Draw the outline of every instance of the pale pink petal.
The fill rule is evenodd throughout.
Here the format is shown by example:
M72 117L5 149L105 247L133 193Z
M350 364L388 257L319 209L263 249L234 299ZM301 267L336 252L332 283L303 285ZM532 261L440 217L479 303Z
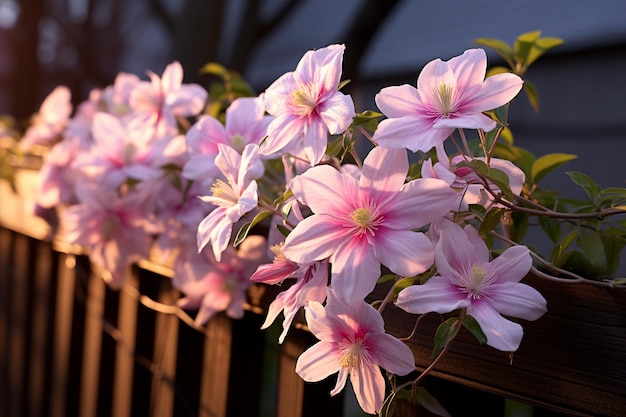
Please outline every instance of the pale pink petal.
M470 301L466 295L459 291L458 287L445 278L436 276L429 279L425 284L419 285L412 285L399 292L396 305L409 313L422 314L433 312L442 314L450 312L456 309L468 306Z
M351 382L358 402L363 411L370 414L376 414L381 408L385 398L385 381L378 366L373 363L368 363L352 370L351 377Z
M302 83L313 82L321 92L336 92L340 80L341 74L343 55L345 49L345 45L331 45L315 50L307 51L297 65L295 75Z
M506 316L530 320L536 320L542 316L547 310L545 298L535 289L525 284L519 283L505 283L496 285L489 289L489 294L490 302L499 313Z
M446 62L439 59L436 59L426 64L420 74L417 81L417 90L424 106L435 111L441 112L446 109L441 108L440 99L440 90L441 86L445 86L450 89L453 95L451 102L453 103L457 101L459 92L457 88L457 81L450 65Z
M523 335L523 330L521 325L506 319L499 314L488 302L471 303L467 308L467 314L473 317L479 324L483 332L487 338L487 345L499 350L507 352L512 352L517 350L521 342Z
M418 116L417 109L422 107L420 98L416 88L407 84L399 86L392 86L383 88L375 97L375 101L378 108L389 118L400 118L404 116Z
M434 147L440 144L454 132L454 128L448 128L432 129L432 123L429 119L410 116L387 119L380 122L376 131L375 131L373 139L379 146L392 149L406 148L414 152L420 151L427 152Z
M347 129L355 115L354 103L349 95L345 95L341 93L337 93L318 105L317 111L319 116L322 120L328 131L332 135L341 133Z
M340 247L331 258L332 268L331 287L337 296L349 302L361 300L365 298L374 288L381 273L380 266L380 262L374 255L374 249L368 244L357 237L353 238Z
M379 366L388 371L397 375L406 375L415 370L415 361L414 356L410 348L403 342L391 335L386 334L384 335L373 335L370 337L366 336L366 343L375 357L375 359Z
M383 209L386 216L386 221L385 226L394 229L402 230L419 228L446 214L455 207L455 203L458 197L456 192L450 188L448 184L444 181L439 179L424 178L411 181L403 186L402 191L393 198L387 201ZM418 211L415 207L419 207Z
M327 129L321 119L317 118L313 118L304 128L303 131L302 144L305 155L311 166L315 165L321 160L325 153L327 144Z
M332 374L337 372L341 367L340 363L342 358L340 354L338 353L334 343L321 341L314 345L299 356L296 365L296 373L303 379L308 382L315 382L320 381Z
M183 77L183 70L182 65L177 61L175 61L166 66L162 75L161 82L162 87L165 94L178 90L182 83Z
M500 255L490 262L489 267L489 273L497 276L500 282L518 282L528 274L532 265L532 260L528 247L521 245L516 245L508 248Z
M510 73L497 74L487 78L479 91L471 97L471 99L463 106L463 110L467 112L480 112L495 109L511 101L519 92L523 85L522 79L517 75Z
M327 258L333 254L338 246L343 246L343 242L351 238L342 228L338 227L330 216L322 215L315 215L307 218L300 222L296 228L287 236L283 252L288 259L298 263L308 263Z
M333 314L322 306L320 302L313 301L307 304L305 312L307 325L312 334L320 340L327 342L332 342L337 343L343 340L346 334L351 334L353 331L345 320L345 309L339 312L344 315Z
M389 150L379 146L371 150L365 159L363 165L362 172L359 183L360 191L366 193L373 199L377 200L379 205L383 205L386 200L402 187L405 182L409 165L406 150L402 149Z
M433 128L441 130L460 128L475 129L481 129L485 131L491 131L497 126L496 122L481 113L469 113L467 114L460 114L452 118L440 118L433 124Z
M174 114L182 116L194 116L200 114L204 108L208 94L200 85L194 84L186 84L181 86L172 98L168 97L166 103L170 111Z
M289 113L283 113L276 116L276 118L268 125L267 139L260 145L262 155L270 155L280 151L288 152L290 150L295 146L295 141L300 139L302 134L303 124L301 119Z
M434 249L430 240L422 233L415 232L408 230L377 233L376 239L375 252L377 259L391 271L401 276L407 277L419 274L425 271L431 267L434 261Z
M342 174L331 166L325 165L321 165L308 170L304 173L292 179L290 187L296 197L304 204L310 207L313 212L317 214L327 214L336 216L340 213L350 212L350 207L348 202L358 200L358 182L351 176Z
M484 80L487 66L487 59L485 51L479 48L473 48L465 51L462 55L454 57L448 60L448 64L455 74L458 89L463 89L474 87L480 87Z

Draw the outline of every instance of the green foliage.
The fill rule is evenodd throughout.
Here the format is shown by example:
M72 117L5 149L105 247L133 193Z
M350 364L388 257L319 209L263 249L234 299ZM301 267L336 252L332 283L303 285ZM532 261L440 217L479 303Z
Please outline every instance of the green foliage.
M541 37L541 31L531 31L518 36L512 46L503 41L490 38L478 38L474 42L480 45L495 50L506 62L509 68L501 67L496 67L487 74L489 76L505 72L511 72L518 75L523 78L529 67L539 58L547 52L563 44L563 40L555 37ZM539 110L539 98L535 85L524 78L524 91L531 106L537 113Z
M254 91L241 75L234 71L228 69L218 63L211 62L204 65L199 72L203 74L215 77L218 81L212 83L209 89L209 96L206 107L205 112L223 122L224 120L224 113L226 109L234 100L240 97L253 97L257 95Z

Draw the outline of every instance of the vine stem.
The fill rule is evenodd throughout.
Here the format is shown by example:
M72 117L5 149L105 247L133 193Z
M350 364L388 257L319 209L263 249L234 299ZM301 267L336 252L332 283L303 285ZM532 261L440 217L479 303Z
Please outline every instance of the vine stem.
M458 333L461 327L460 323L456 328L456 329L453 335L449 338L441 351L434 360L430 363L428 367L422 371L418 377L411 383L416 386L435 368L435 367L443 358L448 351L450 347L452 342Z
M531 256L543 264L550 270L570 278L562 278L542 272L532 265L531 271L536 275L542 278L556 282L571 284L578 283L584 283L601 287L614 287L611 282L603 281L590 280L572 272L558 267L546 260L538 254L529 249ZM489 232L497 238L512 246L518 246L519 244L501 235L494 231Z
M398 275L394 281L394 282L390 289L381 303L377 310L378 310L379 313L382 313L387 304L391 301L395 287L396 283L399 281L400 277Z

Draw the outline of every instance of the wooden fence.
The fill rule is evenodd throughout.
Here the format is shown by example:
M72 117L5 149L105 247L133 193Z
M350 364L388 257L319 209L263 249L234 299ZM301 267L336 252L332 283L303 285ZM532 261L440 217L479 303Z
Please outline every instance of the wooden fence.
M180 295L172 288L169 269L146 261L129 268L125 286L114 292L91 270L87 257L73 249L47 240L44 222L28 214L25 201L13 197L6 187L0 189L0 417L45 416L55 417L128 416L281 416L361 416L349 395L328 396L335 382L334 376L320 383L305 383L293 372L298 355L316 340L304 330L294 328L281 346L276 343L279 327L261 331L263 306L272 298L271 287L255 286L244 319L232 321L220 313L201 330L192 327L171 306ZM588 285L556 284L529 277L548 300L549 313L535 323L523 323L526 332L520 349L511 357L479 344L468 334L461 334L452 349L425 384L455 417L468 415L503 416L509 398L535 406L535 417L594 416L626 416L626 291ZM428 366L434 331L442 317L428 315L410 342L419 370ZM389 333L406 336L411 332L416 319L391 306L386 312ZM408 402L400 404L395 416L431 416L426 410Z

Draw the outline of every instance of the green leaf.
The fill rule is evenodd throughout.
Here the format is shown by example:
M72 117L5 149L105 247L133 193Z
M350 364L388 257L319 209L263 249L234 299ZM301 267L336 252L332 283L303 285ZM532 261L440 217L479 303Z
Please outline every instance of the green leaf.
M539 216L538 219L540 225L542 229L553 243L557 243L561 237L561 224L558 219Z
M234 240L234 241L233 245L236 247L245 239L251 227L251 223L245 223L239 230Z
M239 230L234 240L233 246L236 247L246 238L250 230L264 219L272 214L272 212L268 210L262 210L256 214L252 221L243 225Z
M420 386L416 386L414 392L415 398L419 404L432 413L438 416L445 417L451 417L445 408L440 404L438 400L428 393L426 389Z
M375 131L377 127L378 123L378 119L384 115L381 113L370 110L367 110L362 112L355 115L351 124L352 128L361 127L365 128L371 131Z
M487 343L487 338L480 326L478 322L471 316L465 315L462 319L462 323L465 328L470 331L479 342L479 343L483 344Z
M536 40L530 50L526 59L525 65L528 67L540 57L548 51L563 44L564 41L562 39L554 37L544 37Z
M590 201L595 201L600 191L599 186L587 175L583 173L575 171L565 172L572 180L576 184L582 187L585 194Z
M280 224L277 224L276 227L283 236L286 237L290 234L291 230L285 226Z
M482 223L479 228L479 234L483 235L488 233L499 225L501 224L502 215L507 211L502 208L491 208L486 214Z
M491 38L478 38L473 41L477 44L484 46L495 50L507 63L511 68L514 68L514 54L512 48L505 42L497 39Z
M527 178L530 178L532 166L537 158L533 153L523 148L497 143L494 151L493 156L509 160L523 170Z
M598 232L592 229L585 227L581 227L576 240L577 245L589 263L592 271L597 274L606 271L607 267L606 260L606 255L603 242Z
M553 249L551 256L551 261L557 266L562 266L567 257L564 257L565 250L574 242L578 234L578 228L568 233L562 240L560 244L556 245Z
M544 155L535 160L531 168L531 180L533 184L537 183L547 174L565 163L577 158L577 156L572 154L558 153L552 153L550 154Z
M223 79L229 77L229 71L222 65L215 62L211 62L206 64L199 70L200 74L208 74L217 76Z
M527 67L526 63L527 63L530 52L537 39L541 36L541 31L536 31L528 32L517 37L514 43L514 54L518 61L523 64L524 67Z
M434 358L442 351L448 342L454 338L457 334L459 330L461 325L461 321L457 317L453 317L446 320L440 324L436 331L434 342L434 348L431 355Z
M530 105L535 112L535 113L539 113L539 95L537 90L534 84L527 80L524 80L523 87L525 93Z

